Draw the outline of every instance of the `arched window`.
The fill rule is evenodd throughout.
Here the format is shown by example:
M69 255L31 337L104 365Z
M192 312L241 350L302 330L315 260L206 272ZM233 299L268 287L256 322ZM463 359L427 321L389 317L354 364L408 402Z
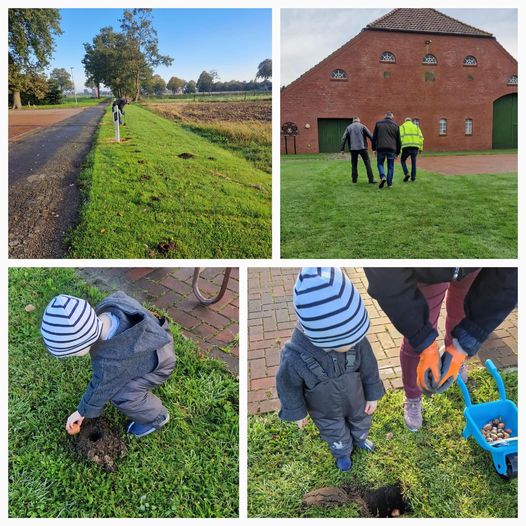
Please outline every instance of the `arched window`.
M471 55L469 55L465 57L463 63L464 66L477 66L477 59L473 56Z
M465 118L465 135L473 135L473 121L471 118L467 118L466 120Z
M518 77L517 75L513 75L508 78L507 85L518 85Z
M346 72L342 69L336 69L332 71L330 75L331 79L336 80L346 80L348 77Z
M385 51L381 54L380 58L380 62L395 63L396 63L396 59L395 55L391 52L387 51Z
M442 117L439 121L439 135L443 136L447 135L447 119L443 118Z
M434 55L430 54L427 54L423 57L422 62L423 64L430 65L435 65L438 63L437 59Z

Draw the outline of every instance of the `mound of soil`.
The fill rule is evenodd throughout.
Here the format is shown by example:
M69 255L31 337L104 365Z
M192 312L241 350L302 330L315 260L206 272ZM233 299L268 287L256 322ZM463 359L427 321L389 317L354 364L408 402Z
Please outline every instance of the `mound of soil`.
M73 447L79 456L101 466L107 472L114 472L116 469L116 462L127 454L127 448L122 440L115 431L104 418L84 420L79 434L74 437Z
M385 518L396 517L402 515L409 510L409 506L403 496L399 485L392 485L383 487L373 491L364 490L359 488L349 486L339 487L326 487L314 489L303 496L302 505L306 506L325 507L353 504L358 508L361 517L381 517Z

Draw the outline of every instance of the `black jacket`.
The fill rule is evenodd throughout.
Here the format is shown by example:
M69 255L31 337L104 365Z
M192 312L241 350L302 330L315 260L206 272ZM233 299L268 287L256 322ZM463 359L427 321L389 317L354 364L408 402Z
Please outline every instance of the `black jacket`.
M112 105L112 109L116 106L118 106L119 109L122 114L124 114L124 108L127 103L126 99L119 98L114 101Z
M401 140L399 128L394 120L386 118L377 122L374 129L372 141L372 150L377 151L392 152L399 156L401 149Z
M433 284L462 279L477 268L456 268L366 268L365 272L369 282L368 292L375 299L399 332L407 338L416 352L421 352L437 338L438 334L429 321L429 310L426 300L418 288L418 283ZM461 344L468 354L474 354L480 346L504 320L517 304L518 285L516 268L482 268L474 281L465 299L465 310L466 316L453 331L453 336L458 337L465 333L476 340L477 345L473 346L474 352L470 353L470 349Z

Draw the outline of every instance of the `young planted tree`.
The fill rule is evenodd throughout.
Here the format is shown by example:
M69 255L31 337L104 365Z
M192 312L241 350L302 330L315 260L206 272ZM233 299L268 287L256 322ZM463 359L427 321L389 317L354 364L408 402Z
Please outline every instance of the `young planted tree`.
M151 70L160 65L169 66L173 63L173 58L167 55L161 55L159 51L157 33L152 24L152 18L151 9L125 9L121 21L121 29L126 41L126 60L124 65L131 74L134 84L134 100L140 100L141 82L145 77L147 71Z
M8 79L9 89L13 95L13 109L22 107L21 94L23 90L31 89L31 83L48 65L54 49L54 37L61 34L60 21L61 17L58 9L33 9L29 8L19 9L8 9Z
M169 80L166 86L168 90L170 90L171 91L174 96L178 91L183 89L186 83L186 81L175 76L172 76Z
M55 81L56 85L61 92L62 93L74 90L74 84L72 80L71 75L65 68L54 68L50 75L50 80Z
M272 78L272 60L270 59L265 59L258 65L258 69L256 75L256 79L259 78L263 79L263 81L265 81L271 78Z

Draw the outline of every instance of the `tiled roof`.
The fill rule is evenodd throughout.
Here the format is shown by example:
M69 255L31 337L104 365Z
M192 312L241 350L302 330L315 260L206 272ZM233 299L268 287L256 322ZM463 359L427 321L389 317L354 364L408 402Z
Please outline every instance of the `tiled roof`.
M367 25L366 29L393 31L452 34L473 36L488 37L494 36L492 34L469 25L446 15L434 9L423 9L402 8L395 9L378 19Z

